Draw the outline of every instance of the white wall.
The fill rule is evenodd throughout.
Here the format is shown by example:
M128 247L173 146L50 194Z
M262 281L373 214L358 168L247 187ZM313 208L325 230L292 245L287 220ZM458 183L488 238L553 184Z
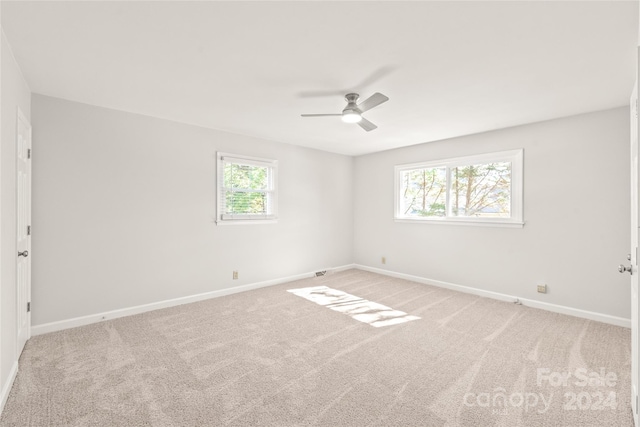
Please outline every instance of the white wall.
M358 264L625 318L629 317L628 277L615 269L629 251L628 109L623 108L556 120L352 158L36 95L32 99L34 136L32 324L37 325L348 264L354 261ZM397 164L511 149L525 148L525 227L521 229L397 223L393 222L393 167ZM247 226L215 226L215 154L217 150L278 159L280 163L280 222L273 225ZM535 292L537 283L546 283L550 292L544 296ZM240 271L240 280L232 281L232 270ZM379 263L382 255L388 264Z
M30 115L30 91L12 54L11 48L2 32L1 65L1 111L0 178L0 299L0 385L5 388L11 380L17 366L16 303L16 207L15 203L16 195L16 156L15 158L17 108L19 107L28 119Z
M629 109L620 108L606 111L549 121L362 156L355 159L354 252L357 264L480 289L626 318L630 318L629 277L618 273L616 267L625 261L629 249ZM524 213L526 225L522 229L403 223L393 221L393 201L394 165L511 149L524 148ZM537 294L536 284L548 284L548 294ZM381 264L381 256L386 256L386 265Z
M56 321L309 272L351 263L353 257L352 158L295 146L251 138L38 95L32 97L33 121L33 248L32 322L34 326ZM279 163L279 223L266 225L219 226L215 225L215 151L221 151L277 159ZM232 270L239 270L239 280L232 280Z

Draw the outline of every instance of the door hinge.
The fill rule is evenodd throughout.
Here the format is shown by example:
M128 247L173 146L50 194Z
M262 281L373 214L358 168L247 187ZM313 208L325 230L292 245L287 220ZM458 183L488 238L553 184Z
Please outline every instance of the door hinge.
M27 312L30 312L30 306L31 308L30 303L31 302L28 302L27 305Z
M27 152L27 158L30 159L31 157L31 149L28 149ZM636 110L637 112L637 107Z
M31 235L31 226L29 226L31 225L27 226L27 235Z

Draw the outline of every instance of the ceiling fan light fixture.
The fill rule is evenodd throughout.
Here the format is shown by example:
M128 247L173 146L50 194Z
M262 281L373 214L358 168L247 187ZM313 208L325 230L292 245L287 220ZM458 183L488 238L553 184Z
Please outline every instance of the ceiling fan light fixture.
M353 93L349 93L345 95L345 99L347 102L347 106L343 109L341 113L329 114L302 114L302 117L316 117L341 116L342 121L346 123L357 124L365 131L369 132L376 129L377 126L362 116L362 113L367 111L389 100L389 97L377 92L359 104L357 104L360 95Z
M347 111L342 114L342 121L346 123L357 123L361 121L362 117L358 112L354 111Z

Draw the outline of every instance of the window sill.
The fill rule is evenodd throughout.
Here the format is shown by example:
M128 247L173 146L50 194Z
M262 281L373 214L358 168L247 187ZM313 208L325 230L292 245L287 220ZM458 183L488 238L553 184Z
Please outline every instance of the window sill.
M255 220L217 220L216 223L218 225L251 225L272 224L279 222L277 219L259 220L253 219Z
M430 224L447 225L470 226L488 227L509 228L524 228L524 222L514 221L504 221L470 220L439 219L418 219L398 218L394 218L394 221L398 223L413 223Z

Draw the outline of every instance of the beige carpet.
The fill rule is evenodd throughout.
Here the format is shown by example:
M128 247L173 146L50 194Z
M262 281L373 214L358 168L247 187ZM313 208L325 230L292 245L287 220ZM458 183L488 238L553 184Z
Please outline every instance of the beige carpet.
M630 399L630 330L355 270L348 271L158 311L31 338L20 360L20 371L0 421L1 426L218 426L304 426L632 426ZM323 285L421 318L404 323L377 328L286 291Z

